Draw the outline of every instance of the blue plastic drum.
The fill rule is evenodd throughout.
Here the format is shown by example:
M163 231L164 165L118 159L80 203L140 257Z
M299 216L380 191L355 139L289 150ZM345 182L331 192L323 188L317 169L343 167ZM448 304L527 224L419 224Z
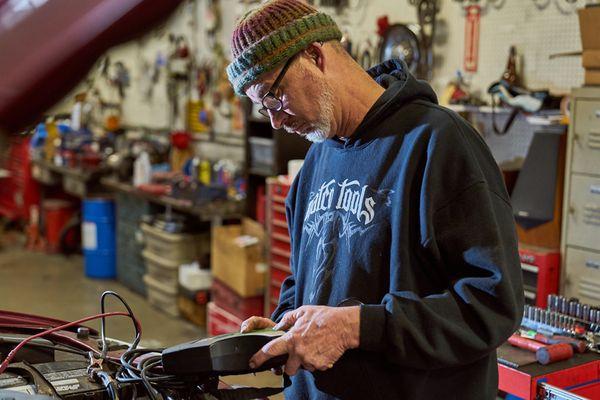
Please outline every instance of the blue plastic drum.
M85 269L85 273L87 277L104 279L116 277L116 251L115 206L113 199L103 198L92 198L83 200L82 243L84 257Z

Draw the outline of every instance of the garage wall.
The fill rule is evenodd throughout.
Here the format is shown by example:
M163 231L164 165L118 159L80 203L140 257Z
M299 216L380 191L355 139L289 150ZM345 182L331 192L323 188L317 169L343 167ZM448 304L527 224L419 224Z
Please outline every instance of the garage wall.
M489 83L497 79L504 69L510 44L516 45L522 61L524 81L529 88L549 88L556 92L568 92L570 88L580 86L583 81L583 71L580 65L580 57L561 58L549 60L548 56L554 53L581 50L577 15L565 0L534 1L530 0L498 0L495 4L504 4L498 9L483 0L484 9L481 24L479 68L478 72L467 76L474 90L484 93ZM207 0L185 2L165 26L142 39L117 47L109 52L111 60L124 62L131 74L131 85L123 102L124 123L133 126L141 126L169 130L169 109L166 97L164 73L155 88L152 100L143 96L145 65L153 63L158 52L166 55L168 47L167 32L182 34L191 39L191 46L198 60L208 59L212 56L207 44L209 39L201 21L205 20ZM368 39L376 44L376 18L388 14L390 22L415 23L417 19L415 7L409 5L408 0L349 0L349 8L338 15L334 9L322 7L324 11L331 13L357 46L363 49ZM435 63L432 85L439 92L454 75L457 69L462 69L464 34L464 12L460 4L449 0L441 0L438 31L439 35L434 49ZM249 6L237 0L221 0L222 26L217 38L229 55L229 36L237 18ZM56 109L69 110L72 96L68 96ZM113 89L105 85L103 91L106 97L117 96ZM175 123L174 129L183 127L183 117ZM563 14L556 4L561 4L570 14ZM549 4L541 11L536 4ZM584 0L578 0L575 6L583 6Z
M505 67L510 45L516 45L519 54L523 55L524 79L527 85L532 88L549 88L555 91L567 92L573 87L580 86L584 80L580 57L564 58L549 60L549 54L580 50L579 26L577 15L564 0L538 1L536 3L549 3L545 9L539 10L533 0L505 0L497 2L504 5L497 9L484 0L481 22L479 71L471 76L474 89L485 91L489 84L500 76ZM464 36L464 13L462 5L450 0L441 0L440 5L438 36L434 50L436 67L434 71L433 86L439 91L463 64ZM373 0L355 1L349 3L357 6L354 10L336 17L339 22L360 45L367 39L376 42L376 18L388 14L391 23L417 23L416 9L405 0L397 1ZM562 8L571 12L566 15L560 12L554 2L565 3ZM578 0L575 5L581 7L586 2Z

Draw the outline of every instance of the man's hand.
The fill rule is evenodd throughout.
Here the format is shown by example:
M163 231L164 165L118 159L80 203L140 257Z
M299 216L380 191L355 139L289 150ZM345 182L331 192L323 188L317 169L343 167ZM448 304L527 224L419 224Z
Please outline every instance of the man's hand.
M310 371L330 369L346 350L359 347L360 315L360 307L303 306L295 310L287 312L279 323L272 329L281 330L289 330L286 334L270 342L254 355L250 361L250 368L257 368L270 358L288 353L288 360L285 366L285 373L294 376L300 367Z
M241 324L240 329L240 333L246 333L251 332L257 330L272 328L276 325L275 322L267 318L254 316L247 319Z

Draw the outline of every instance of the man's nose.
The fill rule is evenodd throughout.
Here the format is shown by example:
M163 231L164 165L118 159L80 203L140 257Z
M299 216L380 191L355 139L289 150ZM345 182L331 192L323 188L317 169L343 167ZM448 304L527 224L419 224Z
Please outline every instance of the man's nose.
M281 129L281 128L287 117L287 115L283 110L277 111L269 110L270 119L272 127L275 129Z

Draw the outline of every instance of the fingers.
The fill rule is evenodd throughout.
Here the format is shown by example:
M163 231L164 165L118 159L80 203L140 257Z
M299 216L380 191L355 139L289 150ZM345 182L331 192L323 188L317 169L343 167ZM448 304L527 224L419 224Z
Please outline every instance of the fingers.
M254 331L264 329L271 328L276 325L273 321L267 318L259 317L254 316L246 320L241 324L240 331L242 333L246 333Z
M291 328L299 318L303 315L305 311L303 307L301 307L295 310L287 312L282 318L278 324L273 327L274 330L287 330Z
M302 363L299 357L295 355L290 355L284 367L284 369L285 373L289 376L294 376L300 368L302 365Z
M287 339L285 335L276 339L275 339L268 343L251 358L249 364L252 369L258 368L268 360L274 357L288 353L288 346Z

